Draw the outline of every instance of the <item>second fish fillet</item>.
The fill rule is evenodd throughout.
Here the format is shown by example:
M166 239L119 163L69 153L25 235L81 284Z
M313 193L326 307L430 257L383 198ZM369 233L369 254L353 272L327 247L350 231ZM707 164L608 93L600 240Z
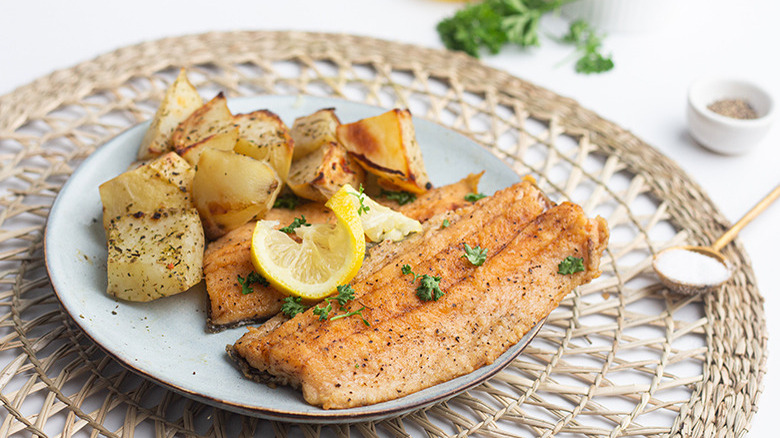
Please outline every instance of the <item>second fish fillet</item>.
M599 275L599 261L609 236L604 219L588 219L577 205L567 203L548 209L538 197L531 203L529 183L523 182L456 212L451 227L434 229L419 239L400 243L396 252L378 269L352 283L357 298L344 310L349 311L364 307L362 314L370 326L357 317L322 321L309 310L271 329L251 329L229 351L245 364L248 374L268 381L300 387L307 402L330 410L367 405L397 398L463 375L492 362L556 307L569 291ZM405 264L416 274L440 278L439 285L444 294L438 301L423 301L416 295L417 279L401 272ZM584 271L565 276L557 272L558 263L568 256L582 258ZM483 266L473 266L463 258L465 244L489 250Z

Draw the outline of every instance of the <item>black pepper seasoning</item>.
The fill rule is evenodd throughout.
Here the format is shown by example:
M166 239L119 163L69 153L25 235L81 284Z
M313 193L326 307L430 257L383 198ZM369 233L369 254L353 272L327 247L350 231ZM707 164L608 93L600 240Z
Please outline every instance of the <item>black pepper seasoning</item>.
M710 110L718 114L728 117L738 119L754 119L758 118L758 114L752 106L747 101L740 99L722 99L711 103L706 107Z

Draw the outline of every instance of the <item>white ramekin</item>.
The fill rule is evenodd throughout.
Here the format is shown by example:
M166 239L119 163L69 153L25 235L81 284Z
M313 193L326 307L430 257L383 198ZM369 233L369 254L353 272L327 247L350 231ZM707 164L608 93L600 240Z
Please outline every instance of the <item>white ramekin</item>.
M709 149L723 154L734 155L746 153L759 143L769 129L774 117L774 103L770 94L756 84L744 80L725 78L702 78L693 82L689 89L687 107L688 128L691 135L697 142ZM722 99L742 99L748 102L757 113L758 119L738 119L718 114L707 108L712 103Z
M573 20L582 19L598 29L609 32L642 32L662 29L676 19L682 6L683 0L580 0L567 4L561 8L562 15Z

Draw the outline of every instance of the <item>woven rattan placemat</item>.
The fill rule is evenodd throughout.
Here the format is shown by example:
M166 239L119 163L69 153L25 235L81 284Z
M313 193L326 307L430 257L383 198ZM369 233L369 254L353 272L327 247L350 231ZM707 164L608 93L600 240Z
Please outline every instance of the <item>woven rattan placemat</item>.
M723 250L737 265L736 276L718 292L703 298L677 296L660 286L649 265L653 253L678 242L709 243L725 229L726 221L702 190L675 165L633 135L569 100L462 55L356 36L289 32L232 32L170 38L120 49L69 69L56 72L0 98L0 221L0 303L1 347L0 401L7 412L0 434L143 436L155 433L161 436L482 436L742 436L749 427L761 389L767 337L762 301L746 254L737 242ZM128 372L90 342L69 319L55 299L44 268L42 238L50 205L70 173L98 146L130 125L150 117L168 84L182 65L189 69L191 79L207 98L222 90L230 96L262 94L305 94L336 97L388 107L409 107L413 113L469 135L510 164L519 174L532 174L555 200L571 199L609 220L612 236L601 279L572 293L550 317L544 328L519 359L487 383L442 404L398 418L371 423L331 426L282 424L246 417L191 401Z

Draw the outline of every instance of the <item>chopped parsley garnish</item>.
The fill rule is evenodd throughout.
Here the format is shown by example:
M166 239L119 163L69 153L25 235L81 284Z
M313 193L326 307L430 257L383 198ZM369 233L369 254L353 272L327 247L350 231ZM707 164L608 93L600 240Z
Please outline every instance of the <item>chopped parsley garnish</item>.
M302 299L299 297L287 296L283 301L281 309L282 313L286 315L291 318L300 313L305 311L310 307L301 304Z
M313 308L313 312L314 314L319 316L319 320L324 321L328 319L329 314L332 309L332 307L331 303L326 301L326 306L322 307L319 306L319 305Z
M422 301L436 301L445 294L440 288L439 283L442 277L436 277L425 274L420 277L420 283L416 290L416 294Z
M370 323L363 317L362 312L365 308L365 306L364 306L360 308L360 309L342 314L334 316L330 319L331 321L335 320L352 316L360 316L360 317L362 321L366 326L370 326Z
M335 297L325 298L329 300L337 300L340 306L344 306L351 300L355 299L355 292L351 285L347 284L348 285L338 285L337 288L338 295Z
M412 282L415 282L420 276L412 271L411 266L407 264L406 264L404 265L403 265L401 270L403 275L410 275L414 276Z
M364 189L362 184L360 184L358 191L358 193L351 193L352 195L357 197L359 201L359 206L357 211L358 215L362 215L364 213L369 211L370 207L364 204L365 195L364 193Z
M464 196L465 200L473 203L481 199L486 197L486 195L481 193L469 193Z
M299 206L302 202L301 198L292 193L291 193L278 196L274 203L273 208L282 208L286 209L293 210Z
M485 262L487 255L487 249L484 249L479 246L471 247L468 244L464 243L465 254L460 257L465 257L472 265L477 266L481 266Z
M263 277L258 273L253 271L248 274L245 278L239 275L237 277L238 282L242 288L242 294L246 295L255 292L251 286L251 285L256 283L265 286L269 286L269 282Z
M302 215L298 218L294 218L292 223L285 227L279 229L279 231L289 234L293 233L295 229L304 226L310 226L311 224L306 223L305 215Z
M450 226L450 221L448 219L444 219L441 226L442 228L446 228Z
M578 272L584 271L583 259L578 257L568 256L558 264L558 273L563 275L567 275L572 274Z
M364 306L357 310L351 311L347 311L346 306L348 302L354 300L355 296L355 292L351 285L338 285L337 288L338 295L325 298L321 304L313 307L312 311L320 321L332 320L331 321L353 316L359 316L366 326L370 326L370 323L363 317L362 312L366 308ZM330 316L331 312L335 312L332 302L337 302L339 306L339 310L343 313ZM303 309L297 313L304 311L308 308L302 305ZM300 298L298 298L297 303L300 304ZM290 309L298 310L294 306ZM282 310L284 313L284 303ZM288 297L285 302L290 298Z
M380 195L387 199L396 201L401 206L412 202L416 200L417 198L415 194L405 191L393 191L382 189Z
M427 274L419 275L413 272L409 264L402 265L402 275L413 275L412 283L416 282L419 278L420 282L416 290L416 295L423 301L436 301L445 293L439 288L440 277L431 276Z

